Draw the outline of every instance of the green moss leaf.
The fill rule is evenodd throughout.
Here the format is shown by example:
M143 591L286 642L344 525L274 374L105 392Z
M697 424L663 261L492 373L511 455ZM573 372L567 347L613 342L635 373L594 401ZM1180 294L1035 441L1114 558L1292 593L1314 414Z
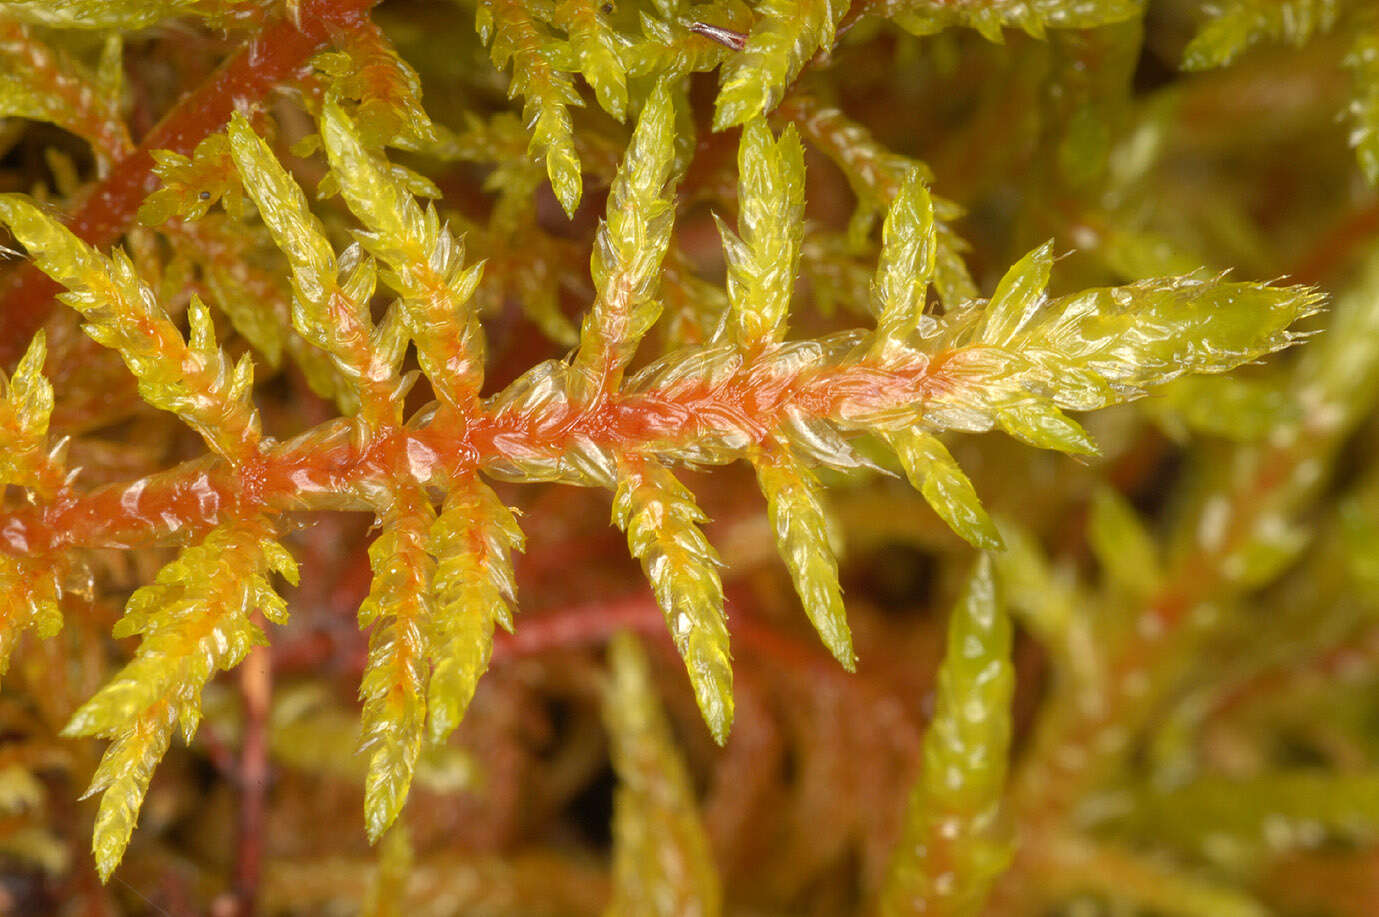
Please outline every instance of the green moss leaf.
M191 742L201 717L201 691L217 671L231 669L265 638L249 616L256 607L277 623L285 622L286 606L266 579L272 569L292 569L284 549L265 550L263 545L275 543L262 520L247 520L215 528L201 543L186 549L159 572L154 582L135 591L115 629L115 637L143 636L134 659L74 714L63 733L70 736L100 736L114 740L105 753L85 795L103 794L95 824L93 850L102 880L108 879L120 860L134 828L152 774L179 724L185 741Z
M228 136L221 132L208 136L197 145L191 157L164 150L152 151L155 164L154 171L163 186L147 197L138 212L138 218L145 226L159 226L174 216L184 220L200 220L214 205L223 201L227 212L242 216L246 214L246 200L230 152Z
M234 114L228 128L231 152L247 194L252 198L269 233L290 264L293 294L292 323L300 336L329 355L341 376L349 382L360 405L361 422L369 433L400 418L402 383L396 375L405 343L399 324L382 335L374 328L369 305L377 284L375 263L353 246L338 260L319 219L310 210L304 192L241 113Z
M553 20L556 26L565 30L571 47L578 58L580 72L593 90L601 107L620 121L626 116L628 102L627 77L622 58L625 41L607 22L595 0L560 0L555 9Z
M111 258L103 255L78 238L60 222L21 195L0 195L0 216L42 270L68 290L59 297L86 318L85 332L98 342L117 351L139 382L140 397L155 407L175 413L204 438L210 447L233 463L256 451L260 437L260 422L249 392L252 381L252 363L246 358L233 366L216 344L208 311L196 297L188 308L190 336L186 342L124 251L116 250Z
M856 661L839 583L837 561L829 541L830 524L825 514L820 486L814 475L804 467L782 446L773 443L757 452L752 458L760 489L766 498L777 549L791 574L795 589L809 618L830 652L849 672L855 668Z
M143 28L172 17L194 13L214 18L228 12L242 0L111 0L5 0L0 10L25 22L54 28L113 29L131 30Z
M887 438L896 452L911 483L940 517L962 538L979 549L997 550L1004 546L1000 534L982 506L973 486L942 442L932 435L915 428L890 434Z
M587 402L616 388L640 341L661 314L662 305L657 295L662 262L669 246L674 214L674 184L671 177L675 138L674 111L669 89L663 82L655 87L638 118L637 125L609 193L607 215L596 234L590 272L598 295L582 326L579 351L572 367L584 386L576 398Z
M576 152L569 107L583 104L568 73L558 69L553 62L559 40L544 30L532 17L527 5L519 0L483 0L478 13L478 31L491 45L490 51L495 66L502 68L512 65L512 77L509 87L509 97L524 96L523 120L531 132L530 154L543 157L554 193L568 214L573 214L582 196L582 178L579 158Z
M909 181L933 182L934 178L927 164L888 149L865 127L810 94L796 90L776 110L775 119L787 119L797 127L805 139L841 169L858 201L846 234L850 249L866 248L877 214L891 213L896 205L906 209L887 218L890 224L885 232L902 245L916 233L924 237L928 220L933 219L933 252L924 259L936 290L945 305L953 308L980 295L962 258L968 246L948 225L965 213L958 204L925 191L933 215L924 217L918 197L903 203L897 199Z
M383 521L384 531L369 548L370 564L374 574L368 595L358 611L361 628L374 625L359 696L363 702L360 751L370 754L365 787L365 815L370 841L377 841L394 822L408 795L424 735L434 601L432 590L434 561L426 549L428 534L435 519L434 509L421 487L402 485L395 491L393 504Z
M896 22L916 35L930 35L954 26L965 26L977 30L988 40L999 43L1003 41L1001 30L1007 27L1018 28L1037 38L1042 37L1048 28L1088 29L1119 22L1142 14L1142 0L1106 0L1094 4L1071 0L976 0L960 4L947 3L942 0L920 0L904 3L895 13Z
M739 209L738 234L719 221L728 267L728 293L739 342L748 345L778 341L784 336L786 319L798 267L803 229L804 184L803 150L794 127L788 125L777 140L764 120L755 120L744 126L738 154L739 182Z
M620 783L614 797L613 836L613 893L607 917L676 917L687 914L715 917L721 912L722 895L707 836L696 809L689 775L672 741L669 725L655 695L647 660L634 637L623 632L614 638L609 647L610 676L605 696L604 716L612 744L612 761Z
M903 182L887 213L882 232L883 244L873 285L873 299L878 310L878 346L889 340L903 340L913 334L924 321L928 285L933 276L936 264L937 238L934 215L934 205L920 170L914 168Z
M764 0L755 8L759 17L749 34L745 48L725 64L722 87L715 103L714 128L723 130L768 114L783 98L786 90L816 53L830 51L834 43L836 28L850 4L843 0Z
M732 671L718 556L698 526L707 520L688 490L669 471L658 465L640 461L621 463L613 510L613 521L626 532L631 553L640 560L679 652L683 658L704 720L719 745L725 742L733 720Z
M45 333L40 330L33 338L11 377L7 381L0 372L0 486L13 484L32 487L43 482L49 424L54 404L53 388L42 373L47 351Z
M975 915L980 912L992 882L1005 869L1014 848L1001 833L998 817L1008 763L1014 672L1011 662L1012 628L990 558L983 554L949 620L946 651L939 675L934 715L924 739L922 773L911 794L903 831L882 892L881 913L887 917L906 915Z
M515 588L511 553L522 548L525 540L513 514L481 480L473 478L453 482L442 511L430 531L430 551L437 559L434 577L435 605L432 645L435 658L427 698L428 734L433 742L443 741L461 721L491 657L495 623L511 631Z
M386 160L366 149L358 127L339 105L328 101L322 111L322 139L344 199L366 228L359 236L370 252L389 268L382 280L401 295L401 317L411 338L416 342L419 361L437 394L450 405L470 410L483 380L484 340L477 313L469 304L482 275L482 265L465 266L463 245L444 227L433 207L423 209L406 186L389 168Z
M1300 46L1317 34L1329 31L1337 20L1341 7L1340 0L1228 0L1211 8L1211 17L1184 50L1182 67L1187 70L1203 70L1227 65L1252 45L1265 41L1284 42Z

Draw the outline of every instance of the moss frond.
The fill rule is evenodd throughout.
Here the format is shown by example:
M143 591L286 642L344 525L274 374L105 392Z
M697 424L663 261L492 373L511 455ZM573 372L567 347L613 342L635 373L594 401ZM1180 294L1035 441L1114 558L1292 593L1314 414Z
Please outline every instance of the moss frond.
M0 554L0 600L4 603L0 613L0 676L7 671L11 657L22 635L29 630L42 639L53 637L61 631L63 624L60 601L63 593L60 567L50 560L18 558Z
M584 387L576 396L588 402L615 390L640 341L662 313L657 283L670 238L674 216L674 184L671 178L675 133L670 92L664 84L657 84L641 113L627 151L609 192L607 215L596 236L590 270L597 296L581 330L580 347L572 368Z
M1185 66L1222 66L1256 43L1318 41L1263 94L1310 124L1306 142L1260 151L1211 124L1248 94L1228 75L1139 92L1141 49L1162 53L1141 0L706 0L463 0L372 9L372 0L0 0L0 180L0 216L24 257L0 288L0 348L31 342L0 394L0 673L24 634L65 633L7 672L0 735L20 719L25 745L0 756L0 854L12 828L6 777L49 765L55 731L110 740L94 776L96 870L107 879L125 854L156 767L207 715L217 726L193 752L240 778L246 838L265 801L253 774L340 781L358 795L381 865L346 878L379 914L427 897L417 875L459 886L436 827L471 826L449 810L400 816L413 786L484 791L475 774L513 782L456 809L507 843L575 800L604 762L590 689L601 687L616 789L612 880L579 863L579 894L530 911L717 915L726 905L709 846L759 843L764 908L843 889L816 909L976 915L1002 870L1013 869L1011 908L1056 912L1073 893L1201 913L1257 913L1250 891L1189 874L1168 857L1213 858L1189 839L1198 792L1227 795L1187 734L1216 726L1185 706L1225 696L1299 625L1287 608L1322 609L1318 633L1373 627L1371 602L1332 594L1374 580L1373 480L1352 487L1343 461L1379 397L1379 259L1324 318L1320 285L1347 272L1373 226L1373 202L1327 171L1312 101L1340 97L1320 56L1350 42L1355 146L1368 179L1379 175L1374 18L1341 0L1228 0L1210 9ZM1369 725L1342 729L1351 780L1296 775L1264 759L1291 736L1273 722L1248 737L1251 799L1277 796L1279 825L1312 816L1328 838L1370 839ZM335 581L301 599L327 609L363 598L352 650L322 613L280 635L287 649L224 693L210 683L266 640L257 618L286 621L273 572L297 584L288 542ZM530 661L553 646L595 646L627 627L671 636L708 736L683 690L667 717L633 637L611 640L607 682L590 654ZM1051 672L1019 770L1005 781L1014 721L1012 629L1003 595ZM1279 173L1279 151L1304 157L1326 207L1273 199L1268 219L1231 200L1231 190ZM922 736L923 648L938 649L943 624L904 611L957 584L973 548L981 553L949 618L932 722ZM893 855L859 817L919 752L923 762ZM923 553L935 588L904 582L884 603L865 566L896 538ZM773 620L772 597L792 590L829 653L850 672L860 652L879 665L851 679ZM549 484L608 493L627 551L588 529L588 506ZM785 809L814 834L806 843L739 828L754 806ZM1190 477L1161 514L1131 508L1181 452ZM476 888L511 892L521 878L497 855L464 873ZM1266 810L1254 804L1219 816L1231 835L1257 836ZM1293 263L1305 229L1334 224L1338 246ZM553 583L513 631L517 582ZM181 39L215 51L214 73L165 50ZM1318 287L1229 279L1210 263L1239 264L1240 277L1317 277ZM337 699L339 673L359 677L360 725ZM1193 665L1245 646L1234 680ZM264 882L343 870L310 856ZM1256 596L1281 621L1259 637L1244 609ZM337 511L372 513L378 536L327 521ZM234 868L251 907L256 834ZM1240 171L1225 190L1193 184L1224 161ZM1162 393L1153 406L1089 420L1079 415ZM1000 48L951 28L1034 36ZM1305 351L1207 381L1312 336ZM729 629L724 592L755 608ZM49 316L50 278L77 313ZM1083 468L1011 444L1091 456ZM1095 793L1110 786L1127 807L1108 816ZM1182 673L1208 684L1176 708ZM454 7L474 8L478 35L453 20ZM151 551L177 556L140 580ZM84 756L62 752L60 768L79 774ZM256 384L251 348L271 370ZM843 539L862 564L840 565Z
M999 813L1007 769L1012 723L1010 707L1015 677L1010 659L1013 631L990 557L982 555L949 619L944 660L938 674L934 715L924 740L921 774L912 791L903 831L882 895L881 913L890 917L913 914L974 915L981 911L991 884L1004 869L1012 853L1012 843L1001 835Z
M201 718L201 693L216 671L231 669L242 661L252 647L266 640L250 616L255 608L276 624L286 623L286 604L267 581L274 570L295 582L297 565L261 519L223 524L160 570L153 583L134 592L114 630L117 637L143 636L136 657L72 716L63 733L70 736L96 736L112 739L86 794L103 793L93 837L93 850L102 879L108 878L123 856L154 770L179 724L185 741L191 742Z
M574 144L572 119L568 108L583 104L568 72L557 69L552 62L558 40L533 18L527 5L517 0L483 0L478 10L477 28L484 41L489 44L494 65L500 69L513 65L508 95L524 97L523 119L531 133L530 154L544 157L552 189L566 212L572 214L578 205L583 193L580 162Z
M626 461L620 466L612 520L626 532L632 555L640 560L676 646L685 662L701 714L718 744L724 744L731 728L734 711L731 659L718 556L698 526L707 520L690 493L665 467L642 461Z
M248 0L6 0L2 11L27 23L60 29L109 29L132 30L144 28L173 17L194 14L214 19L232 11L237 4L246 4Z
M359 691L363 704L360 751L369 754L370 762L365 787L365 817L370 840L376 842L394 822L407 799L425 734L430 648L435 616L435 601L432 586L436 563L427 550L428 536L437 514L420 487L397 488L391 507L382 520L383 532L368 549L373 576L368 595L359 610L360 627L373 627L367 661Z
M60 298L87 318L86 331L95 341L117 351L139 383L140 394L150 405L174 413L198 432L212 449L231 462L243 461L258 450L261 424L251 398L253 367L248 356L232 364L217 344L209 311L195 298L189 308L190 336L185 341L123 250L108 258L83 242L57 220L22 196L0 196L0 216L42 270L69 290Z
M371 150L392 146L408 150L429 149L439 142L437 129L421 103L422 88L419 75L399 54L387 36L371 22L344 33L337 50L317 56L312 63L326 78L329 97L350 102L350 117L356 126L359 142Z
M877 314L877 340L873 350L883 349L887 343L904 341L934 319L925 317L928 287L935 273L938 245L933 201L920 170L914 168L899 187L883 225L883 244L872 286L871 303Z
M839 583L837 560L829 540L832 525L826 514L819 482L810 470L801 465L784 444L772 443L764 446L751 458L760 488L765 498L778 552L791 574L794 586L806 613L826 646L845 669L854 670L856 661Z
M722 911L722 894L708 841L695 804L688 773L671 740L669 726L657 700L647 660L635 638L625 632L615 637L609 647L610 674L605 694L604 717L612 743L613 766L620 781L614 799L613 896L606 914L621 917L670 917L687 913L715 917Z
M45 334L41 331L34 337L9 380L0 372L0 485L12 484L29 487L42 487L52 482L45 466L50 462L47 450L49 424L54 404L54 393L51 383L44 377L43 368L47 351Z
M567 33L570 47L579 60L579 69L593 90L601 107L620 121L626 117L628 102L627 77L623 59L627 42L610 26L595 0L559 0L555 7L553 21L556 26Z
M987 0L957 4L947 3L942 0L920 0L916 3L904 3L895 13L895 22L916 35L935 34L952 27L963 26L977 30L984 38L996 43L1003 43L1002 28L1017 28L1036 38L1042 38L1049 28L1088 29L1119 22L1141 15L1144 0L1106 0L1092 5L1075 0L1017 0L1010 2Z
M718 221L728 267L727 289L738 342L747 347L779 341L785 334L788 309L798 268L803 230L804 186L803 150L794 127L788 125L777 140L764 120L759 119L747 123L739 147L739 216L737 233Z
M523 549L525 539L512 512L485 483L475 478L453 482L443 508L429 534L429 550L437 560L434 576L435 604L432 644L435 655L427 702L429 738L437 743L445 739L461 721L491 658L495 624L512 631L515 590L512 553Z
M155 171L163 186L146 198L138 211L139 221L148 226L157 226L174 217L184 220L200 220L215 205L222 202L227 212L240 216L248 215L247 202L231 153L227 134L215 133L200 141L190 157L164 150L153 151Z
M837 27L850 5L842 0L764 0L756 6L757 19L741 52L726 63L721 88L715 103L714 128L724 130L767 115L781 102L787 89L815 53L832 51Z
M887 435L887 441L895 451L910 482L922 494L929 505L956 533L975 547L984 550L1000 550L1004 545L995 525L981 504L974 487L942 442L936 437L921 430L900 430Z
M244 185L279 250L286 256L290 267L293 292L292 322L299 335L329 355L340 373L353 385L360 408L360 420L367 435L397 421L403 385L396 375L407 341L396 312L375 327L368 306L376 289L376 269L372 260L354 247L338 260L318 218L310 211L304 193L241 113L231 119L229 127L230 148Z
M1187 70L1203 70L1227 65L1251 46L1266 41L1283 42L1295 45L1304 44L1315 35L1327 32L1335 25L1342 8L1341 0L1228 0L1211 8L1211 16L1184 50L1182 66Z
M927 185L935 180L928 165L916 159L896 153L879 142L869 130L808 93L795 91L778 107L775 117L795 124L803 137L842 170L858 202L848 226L846 237L852 249L863 248L879 214L888 213L913 173ZM935 233L932 278L936 290L944 303L952 308L979 296L978 290L962 257L968 246L949 225L964 215L964 209L949 199L929 194ZM910 233L914 215L907 212L891 230Z
M366 149L357 127L338 105L327 101L321 122L325 146L344 198L367 230L358 236L371 254L389 268L382 280L399 294L401 318L417 348L419 362L436 392L450 406L471 411L483 378L484 342L477 315L468 304L482 275L482 265L465 266L463 247L442 224L434 208L422 208L404 184L387 167L386 161Z

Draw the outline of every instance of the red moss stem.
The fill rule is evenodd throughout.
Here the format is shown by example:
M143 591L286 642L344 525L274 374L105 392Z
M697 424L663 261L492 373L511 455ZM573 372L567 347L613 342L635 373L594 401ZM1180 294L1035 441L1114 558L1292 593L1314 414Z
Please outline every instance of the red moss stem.
M272 702L272 680L273 660L271 647L264 645L254 648L239 669L239 687L244 706L245 722L238 773L240 804L234 877L235 917L250 917L256 910L267 833L267 795L269 779L269 719ZM263 626L262 614L255 614L256 624Z
M261 456L234 469L208 456L128 484L113 485L0 516L0 549L15 554L40 553L77 546L126 548L208 531L230 510L278 513L322 509L371 510L366 493L395 478L397 468L408 468L424 482L432 475L458 476L515 462L556 462L580 444L630 453L652 450L665 455L705 441L746 436L757 441L785 423L788 413L842 421L861 412L896 410L922 403L930 394L959 385L958 354L944 358L884 368L863 363L842 367L789 369L767 374L751 363L710 387L678 383L672 388L610 396L583 410L542 408L525 413L484 409L460 430L447 424L384 432L361 447L350 434L351 421L334 420L296 439L267 448Z

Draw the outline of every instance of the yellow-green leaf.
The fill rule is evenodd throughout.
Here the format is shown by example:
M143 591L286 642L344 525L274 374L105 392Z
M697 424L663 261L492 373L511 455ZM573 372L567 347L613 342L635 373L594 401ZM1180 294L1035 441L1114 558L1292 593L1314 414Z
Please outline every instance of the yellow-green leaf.
M360 627L374 626L359 694L363 704L360 751L370 755L365 787L365 815L370 841L377 841L396 819L408 795L424 735L429 658L429 642L434 614L432 587L434 562L425 547L436 512L421 487L402 485L395 490L393 504L383 520L383 532L368 549L374 575L368 595L359 610Z
M972 484L942 442L931 434L914 428L889 434L887 438L895 450L911 483L940 517L961 537L978 549L999 550L1003 545L999 532L983 508Z
M640 560L691 679L701 714L718 744L725 743L733 718L732 672L722 584L717 570L720 560L698 526L707 520L690 493L669 470L652 462L632 461L621 463L613 510L613 521L626 532L632 555Z
M725 64L723 84L715 103L714 128L723 130L767 114L779 104L789 86L817 52L832 50L837 25L850 6L850 0L765 0L756 7L758 18L742 51Z
M803 228L804 186L803 150L793 125L788 125L777 140L764 120L758 119L745 125L739 147L739 207L738 234L719 221L728 267L728 292L739 342L750 345L779 341L784 335L786 318L798 269Z
M1226 0L1208 7L1211 16L1183 51L1183 69L1200 70L1227 65L1248 48L1263 41L1285 42L1301 46L1316 34L1329 31L1337 20L1341 7L1340 0Z
M849 671L854 670L856 661L839 583L837 561L829 541L830 524L825 514L820 486L814 475L804 467L782 446L772 443L756 453L752 458L760 488L765 497L778 551L791 574L795 589L809 618L834 657Z
M522 549L525 540L513 514L487 485L476 478L453 481L443 509L430 531L429 550L437 559L434 577L435 601L432 645L435 659L427 697L428 733L433 743L443 741L463 719L478 682L490 662L495 623L511 632L515 589L511 552Z
M574 369L587 390L579 394L587 401L616 388L641 339L660 316L662 305L657 296L662 261L668 248L674 215L674 185L671 178L675 134L673 105L667 85L658 83L644 107L609 194L606 219L597 230L590 272L598 295L583 324Z
M610 673L603 713L611 740L613 767L620 781L614 797L613 836L613 893L606 917L716 917L722 910L722 894L706 832L699 818L687 769L673 745L669 725L655 695L647 660L633 635L621 632L609 645Z
M1014 846L1002 835L998 815L1005 784L1012 724L1011 704L1015 677L1011 662L1012 628L990 557L983 554L949 619L945 657L939 671L934 715L923 741L922 772L912 791L902 833L882 893L881 913L887 917L919 916L972 917L980 912L990 887L1009 862Z

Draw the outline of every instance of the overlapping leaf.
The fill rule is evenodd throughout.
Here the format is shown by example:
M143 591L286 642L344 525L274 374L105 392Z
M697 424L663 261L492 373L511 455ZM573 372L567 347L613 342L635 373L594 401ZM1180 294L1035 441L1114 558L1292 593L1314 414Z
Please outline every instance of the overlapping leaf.
M368 595L359 610L360 627L374 626L359 696L363 702L361 751L369 753L370 761L365 786L365 816L370 839L376 842L393 823L407 798L425 734L430 646L435 614L432 587L435 563L427 550L427 540L436 512L420 487L404 486L395 490L393 506L383 520L384 530L368 549L373 577Z
M580 348L572 369L586 388L580 395L586 402L615 389L639 342L660 315L662 306L656 295L661 264L669 244L674 213L673 184L669 184L674 146L673 112L669 89L659 83L646 103L609 194L607 217L596 234L590 270L598 295L581 329Z
M517 0L483 0L478 11L477 28L482 38L490 44L493 64L501 69L511 63L513 72L509 90L510 97L524 97L523 120L530 126L530 154L544 157L551 184L557 198L568 213L573 213L582 195L582 179L579 159L574 145L572 120L568 108L583 105L569 74L554 67L552 50L556 42L532 16L526 5Z
M1008 27L1018 28L1035 37L1041 37L1048 28L1087 29L1122 21L1140 14L1143 0L1108 0L1093 4L1072 0L979 0L959 4L947 3L942 0L920 0L896 5L894 20L908 30L920 35L932 34L953 26L966 26L977 30L987 39L998 43L1003 41L1001 30Z
M771 444L752 457L760 489L765 496L777 549L791 574L795 589L810 620L832 654L849 671L853 670L856 662L839 583L837 560L829 541L830 524L823 504L821 487L816 477L781 444Z
M0 10L29 23L57 28L106 29L140 29L172 17L192 13L213 18L222 15L246 0L4 0Z
M401 318L417 347L418 359L437 394L450 405L470 410L482 381L484 342L476 313L468 304L482 273L481 266L465 267L463 246L442 225L433 207L423 210L401 180L388 169L386 161L366 149L355 125L339 106L329 101L323 110L322 129L325 145L344 198L367 229L359 235L369 251L389 268L382 279L399 293Z
M289 263L294 297L292 319L295 330L305 339L330 355L340 373L354 385L361 406L360 419L370 432L398 419L405 382L398 379L397 370L408 340L399 310L392 310L375 328L368 307L377 283L374 262L353 246L338 261L319 220L309 209L305 195L243 115L236 113L229 125L230 148L247 193L253 199L268 230Z
M796 130L788 125L777 140L764 120L757 119L745 125L739 149L739 220L736 234L719 219L728 268L728 291L738 342L748 346L780 340L785 335L787 314L798 268L803 227L804 179L803 151Z
M741 53L731 58L725 66L722 86L715 104L714 128L721 130L741 124L770 113L782 99L789 86L816 52L831 52L839 22L851 4L846 0L765 0L756 7L758 18Z

